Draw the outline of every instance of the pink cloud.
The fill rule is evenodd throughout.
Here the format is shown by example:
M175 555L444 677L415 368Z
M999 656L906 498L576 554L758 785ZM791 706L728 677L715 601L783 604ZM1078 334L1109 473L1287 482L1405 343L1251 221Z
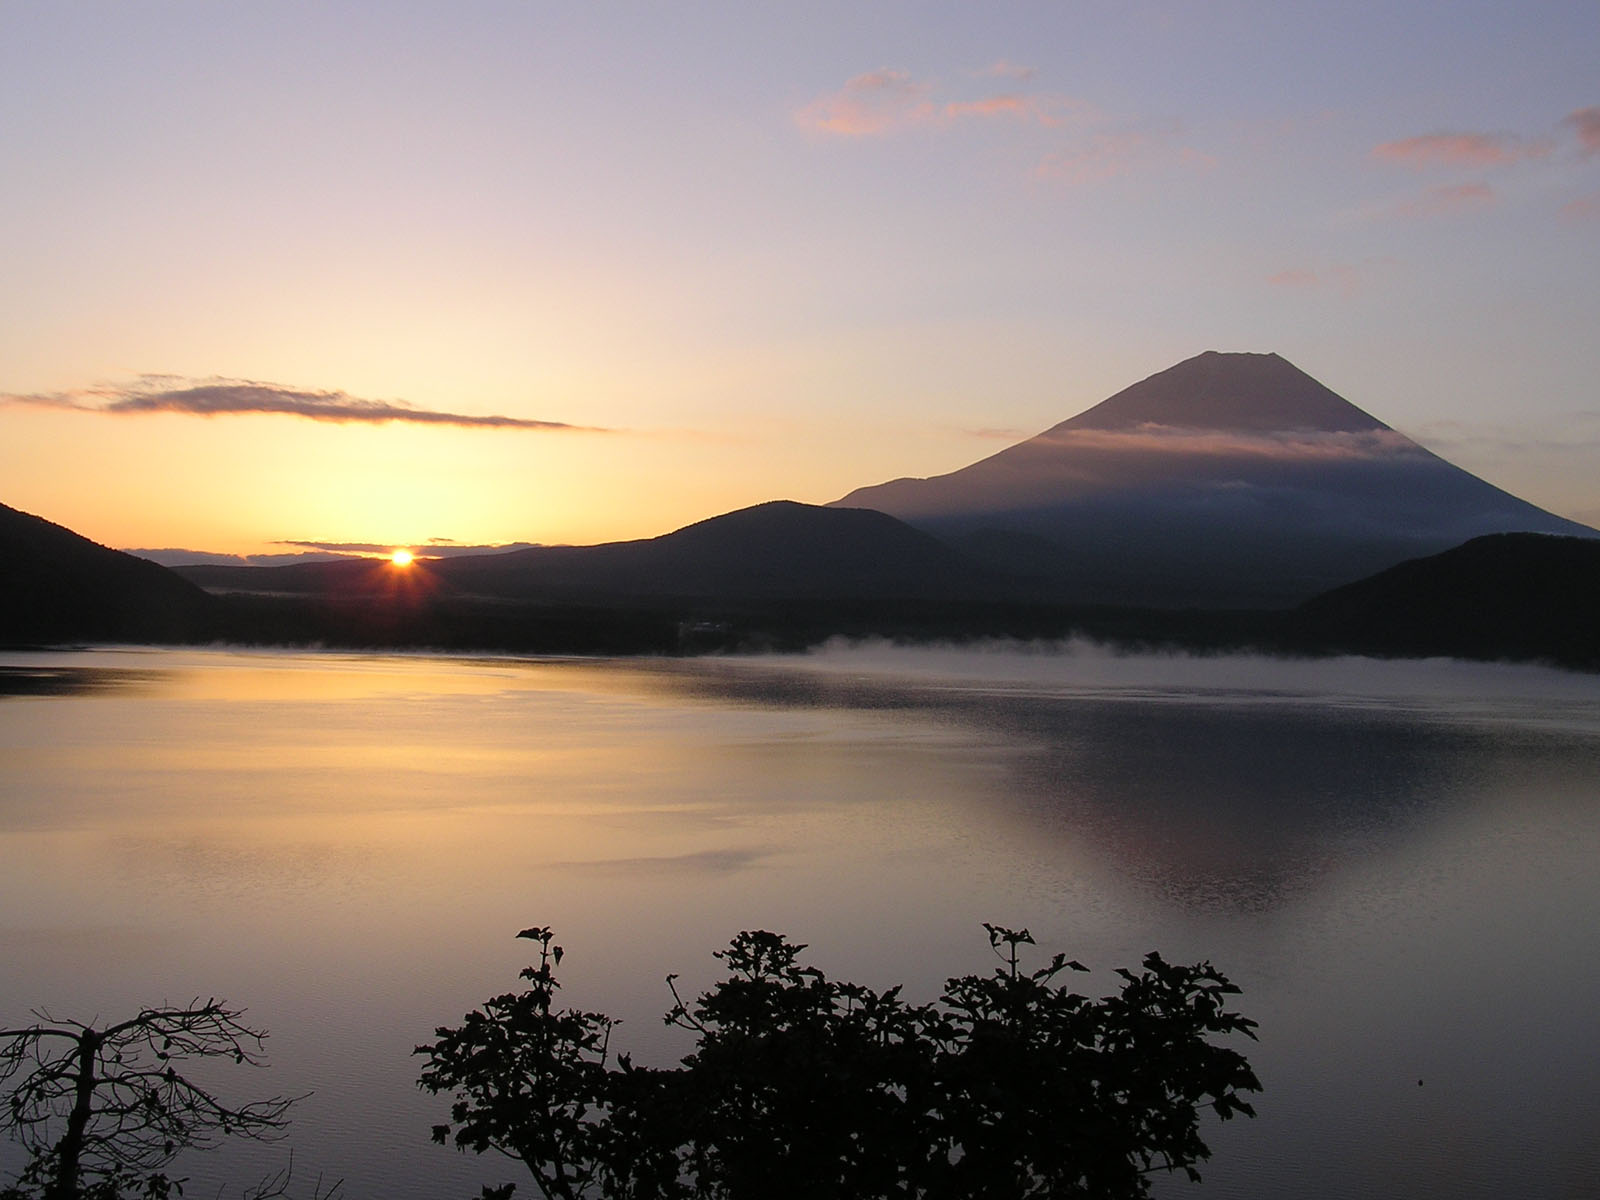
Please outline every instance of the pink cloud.
M1564 123L1570 125L1576 130L1582 150L1587 154L1600 153L1600 107L1587 107L1573 112L1564 119Z
M1097 115L1096 110L1087 103L1056 95L1031 96L1015 94L1000 94L969 101L953 101L943 105L942 114L946 119L1009 117L1050 127L1062 126L1076 119L1090 119Z
M1150 147L1150 140L1144 133L1096 133L1082 145L1050 154L1035 170L1039 177L1063 181L1073 186L1100 183L1128 172Z
M1559 211L1563 218L1573 221L1587 221L1600 219L1600 194L1567 202Z
M1440 167L1491 167L1508 165L1529 158L1543 157L1551 149L1547 142L1528 142L1508 134L1464 133L1441 133L1420 136L1384 143L1374 148L1371 155L1378 160L1419 170Z
M1458 185L1431 188L1417 199L1400 204L1393 209L1393 215L1407 217L1436 217L1489 206L1495 202L1495 192L1485 183L1470 183Z
M1003 93L966 100L934 101L932 84L917 80L904 70L882 68L854 77L838 90L819 97L795 113L796 123L813 132L842 136L870 136L887 134L915 126L939 125L971 119L1008 118L1052 127L1095 114L1092 106L1065 96Z
M1096 132L1081 143L1050 153L1035 169L1035 177L1064 182L1070 187L1097 184L1137 170L1172 165L1204 171L1216 167L1217 161L1213 156L1189 147L1174 147L1168 135L1137 130Z
M868 136L886 133L901 127L931 119L936 110L928 99L929 85L915 81L906 71L886 67L854 77L837 91L819 97L796 114L796 120L803 127L814 131L845 136Z
M946 103L943 109L944 115L951 118L970 116L984 117L1007 116L1026 118L1033 115L1035 105L1030 99L1017 95L997 95L977 100Z
M1308 268L1289 268L1267 277L1266 282L1271 286L1295 289L1307 289L1316 287L1320 280L1317 272Z
M1361 273L1353 266L1339 264L1320 268L1299 266L1287 268L1267 277L1265 282L1272 287L1286 290L1307 291L1334 289L1346 296L1355 294L1361 285Z
M1348 211L1343 215L1347 220L1364 223L1400 220L1433 219L1460 215L1489 208L1497 203L1498 195L1491 186L1481 181L1429 188L1420 194L1383 200Z
M1324 110L1302 114L1279 117L1240 118L1230 122L1231 129L1241 143L1255 153L1275 153L1287 145L1303 143L1307 138L1316 136L1336 119L1334 114Z

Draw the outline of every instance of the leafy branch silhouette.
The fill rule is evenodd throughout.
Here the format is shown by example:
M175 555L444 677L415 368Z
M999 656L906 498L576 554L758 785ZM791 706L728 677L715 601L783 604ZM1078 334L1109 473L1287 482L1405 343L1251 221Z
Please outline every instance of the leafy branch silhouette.
M434 1141L479 1153L493 1150L523 1164L544 1196L559 1200L593 1197L681 1200L752 1197L1133 1198L1149 1196L1151 1176L1179 1171L1195 1182L1210 1151L1199 1132L1202 1114L1254 1116L1244 1096L1261 1088L1244 1055L1214 1039L1254 1035L1255 1023L1227 1007L1239 990L1207 962L1184 967L1149 953L1138 972L1119 969L1120 991L1094 1001L1056 980L1087 968L1059 953L1030 971L1022 963L1030 932L984 925L1000 964L991 974L950 978L935 1003L911 1005L900 992L832 981L800 958L806 947L767 931L742 932L717 953L729 976L691 1002L668 976L673 1003L664 1020L695 1035L696 1047L675 1069L642 1068L610 1048L615 1021L603 1014L556 1008L556 968L564 954L546 926L519 933L540 945L539 963L521 972L529 988L493 998L415 1052L427 1057L418 1086L451 1097L450 1120L433 1128ZM515 1184L483 1188L484 1200L509 1197Z

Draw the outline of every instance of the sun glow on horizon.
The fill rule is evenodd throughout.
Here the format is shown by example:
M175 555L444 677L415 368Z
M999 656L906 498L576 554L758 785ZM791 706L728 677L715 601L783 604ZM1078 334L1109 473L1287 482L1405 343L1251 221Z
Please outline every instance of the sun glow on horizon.
M412 550L405 548L400 548L393 551L389 557L391 564L400 568L410 567L414 561L414 556Z

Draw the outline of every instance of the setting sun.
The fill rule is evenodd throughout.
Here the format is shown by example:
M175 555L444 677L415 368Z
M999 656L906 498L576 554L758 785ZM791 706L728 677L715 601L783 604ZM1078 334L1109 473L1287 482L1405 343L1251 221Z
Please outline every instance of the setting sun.
M414 562L414 554L408 549L402 548L394 550L390 556L390 562L397 567L408 567Z

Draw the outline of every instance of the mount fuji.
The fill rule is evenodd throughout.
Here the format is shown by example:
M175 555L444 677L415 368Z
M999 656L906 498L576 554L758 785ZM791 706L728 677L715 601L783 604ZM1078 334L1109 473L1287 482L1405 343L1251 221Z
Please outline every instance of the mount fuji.
M1486 534L1524 531L1598 537L1596 531L1542 510L1449 463L1344 399L1278 355L1208 352L1161 371L1033 438L956 471L927 479L906 478L855 490L833 503L840 507L877 509L933 534L988 565L1035 582L1042 591L1078 602L1173 607L1273 607L1294 604L1324 590Z

